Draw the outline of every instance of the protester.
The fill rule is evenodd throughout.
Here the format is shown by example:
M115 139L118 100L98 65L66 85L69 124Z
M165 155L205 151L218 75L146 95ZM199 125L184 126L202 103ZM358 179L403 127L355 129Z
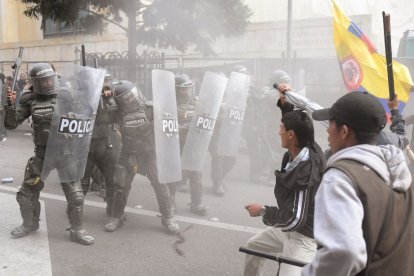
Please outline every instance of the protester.
M367 93L351 92L337 100L331 108L314 111L312 115L315 120L329 120L328 139L333 154L328 161L327 170L316 195L314 235L319 249L313 261L303 269L302 275L412 275L414 268L412 260L414 252L414 220L412 214L413 191L411 187L411 176L402 151L393 145L376 146L381 131L387 123L385 110L375 97Z
M399 103L397 95L393 99L388 102L388 104L391 114L391 120L390 131L385 130L385 129L381 131L377 144L378 145L384 145L391 144L396 146L401 149L405 149L409 142L405 135L404 119L402 117L398 109Z
M263 222L270 227L250 239L247 244L247 248L268 253L283 254L283 256L298 259L302 261L311 261L316 251L316 244L313 238L313 228L314 196L321 180L325 167L324 155L321 149L314 141L314 130L312 121L306 113L300 110L294 110L282 116L279 133L283 147L289 150L282 162L281 171L275 171L276 181L274 192L278 206L264 206L260 203L253 203L245 206L251 217L262 216ZM251 255L245 255L244 275L260 275L263 269L264 259ZM280 270L281 275L300 275L301 268L281 263Z

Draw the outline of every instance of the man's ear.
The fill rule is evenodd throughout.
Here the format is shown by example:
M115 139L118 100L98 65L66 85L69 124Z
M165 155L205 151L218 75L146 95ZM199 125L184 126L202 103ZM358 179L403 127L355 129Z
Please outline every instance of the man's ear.
M344 125L342 125L340 129L340 137L344 140L346 140L350 135L350 130L351 130L348 126Z

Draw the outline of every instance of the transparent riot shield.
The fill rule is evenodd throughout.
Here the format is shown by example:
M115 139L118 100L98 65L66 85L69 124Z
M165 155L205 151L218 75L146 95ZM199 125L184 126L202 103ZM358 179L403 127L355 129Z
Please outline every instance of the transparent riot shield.
M105 72L102 70L74 65L70 65L60 69L59 74L61 75L60 84L57 94L46 150L42 171L41 178L44 181L52 170L56 169L61 182L71 182L80 180L84 174L94 122L103 85Z
M230 156L234 156L237 154L240 141L246 103L250 81L250 76L240 73L232 72L227 86L225 92L224 104L221 111L221 124L217 150L219 155Z
M157 165L158 173L158 179L160 183L168 183L180 181L182 179L181 168L180 147L179 140L178 121L175 89L174 74L171 72L163 70L152 70L152 84L154 119L154 129Z
M4 126L4 106L6 103L6 91L3 90L3 84L1 80L0 83L0 131ZM1 140L1 136L0 138Z
M210 72L205 72L201 86L199 96L195 111L184 146L181 157L183 170L201 171L203 167L204 162L215 124L218 114L220 106L228 80L226 77Z
M3 91L3 84L1 80L0 83L0 110L2 110L4 108L6 96L5 91Z
M1 112L4 108L5 103L6 105L6 91L2 89L4 88L3 85L2 81L0 79L0 110Z

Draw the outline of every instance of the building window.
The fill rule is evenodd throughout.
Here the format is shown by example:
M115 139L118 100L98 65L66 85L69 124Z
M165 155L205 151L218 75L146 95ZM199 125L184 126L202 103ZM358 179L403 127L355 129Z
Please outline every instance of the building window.
M52 38L61 37L74 36L81 35L85 33L85 29L81 27L80 22L80 18L84 17L87 15L87 11L79 11L79 19L77 20L73 23L66 23L58 21L55 22L50 19L46 19L43 23L43 37L46 38Z

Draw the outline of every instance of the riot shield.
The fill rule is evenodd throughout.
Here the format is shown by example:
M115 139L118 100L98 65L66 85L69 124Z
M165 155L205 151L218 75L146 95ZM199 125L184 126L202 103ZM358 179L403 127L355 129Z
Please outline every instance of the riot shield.
M0 81L0 129L1 131L3 127L4 129L4 106L6 103L6 91L3 91L3 84L1 80ZM1 139L1 133L0 135L0 141Z
M249 86L250 84L250 76L240 73L232 72L226 89L224 102L225 104L220 112L222 112L221 119L221 123L217 149L218 154L226 156L235 156L238 151L239 144L241 137L241 133Z
M180 181L182 179L181 168L180 150L178 124L177 108L175 91L174 74L171 72L163 70L152 70L152 83L154 122L154 128L156 155L158 174L158 179L160 183L168 183Z
M6 91L3 91L3 84L1 80L0 81L0 111L3 110L4 106L6 102Z
M182 169L193 171L200 171L202 170L205 158L211 138L223 96L228 80L226 77L210 72L206 72L203 79L200 90L199 97L186 140L181 157L182 161Z
M42 171L41 178L44 181L52 170L56 169L61 182L71 182L80 180L84 174L94 122L103 85L105 71L87 67L83 67L75 65L70 65L63 68L59 73L61 75L60 86L57 92L56 102L53 113Z

